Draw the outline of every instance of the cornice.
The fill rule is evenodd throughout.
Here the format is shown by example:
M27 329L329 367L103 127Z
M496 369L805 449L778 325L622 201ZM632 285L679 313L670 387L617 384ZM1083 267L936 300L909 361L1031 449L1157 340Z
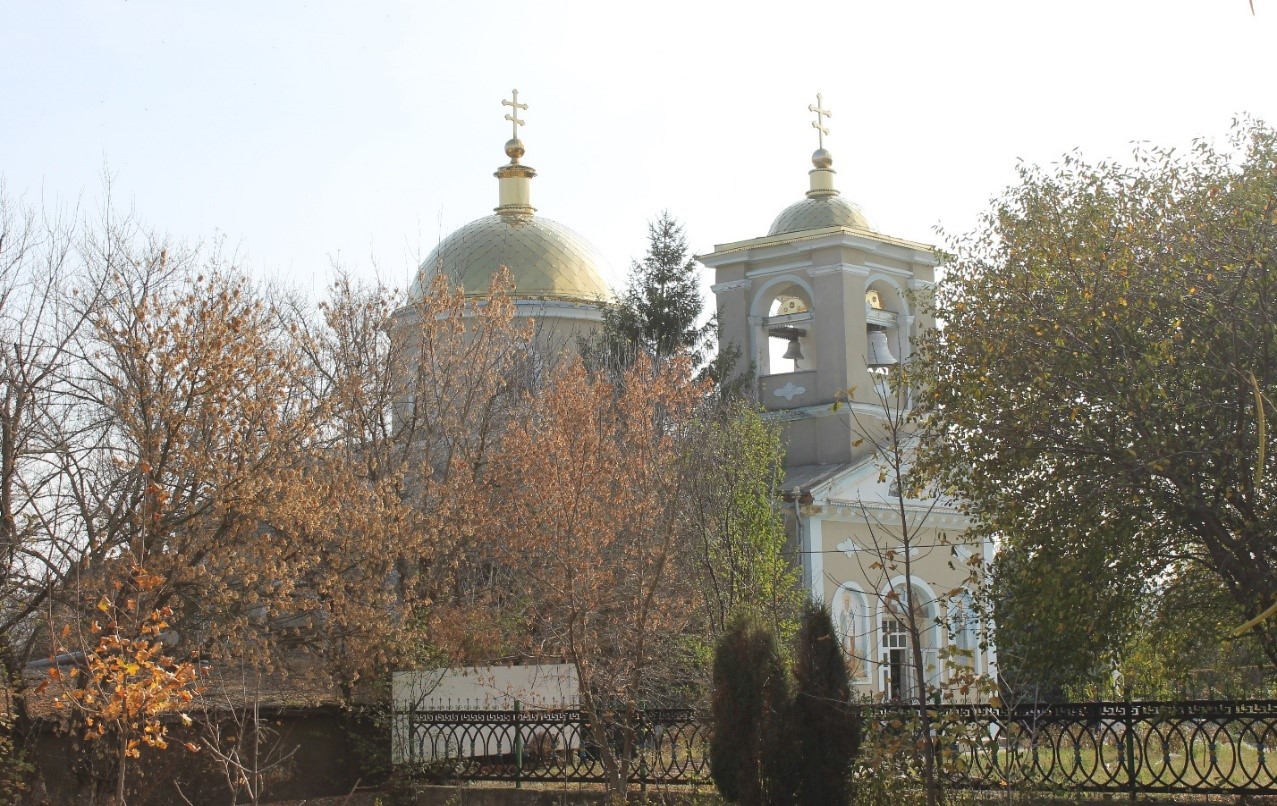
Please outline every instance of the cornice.
M855 264L843 263L815 267L807 272L812 276L819 276L843 273L855 276L859 276L863 277L869 275L869 269L865 266Z

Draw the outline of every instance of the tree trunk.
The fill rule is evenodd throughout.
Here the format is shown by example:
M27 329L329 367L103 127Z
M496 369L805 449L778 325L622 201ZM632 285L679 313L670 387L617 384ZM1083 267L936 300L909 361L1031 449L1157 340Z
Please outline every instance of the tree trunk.
M126 806L125 792L127 760L128 756L128 742L126 738L121 735L120 740L121 741L117 777L115 799L115 806Z

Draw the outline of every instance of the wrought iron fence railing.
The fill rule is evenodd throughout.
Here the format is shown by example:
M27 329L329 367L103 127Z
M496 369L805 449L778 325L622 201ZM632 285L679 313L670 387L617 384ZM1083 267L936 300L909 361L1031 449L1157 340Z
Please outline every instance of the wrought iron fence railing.
M930 709L932 733L938 740L943 774L950 785L958 788L1167 793L1236 794L1277 794L1277 700L1240 701L1112 702L1036 705L1002 708L985 705L941 705ZM917 710L896 705L867 707L862 711L877 742L890 744L893 735L906 742L918 726Z
M440 711L423 709L398 715L403 722L403 761L427 767L442 778L464 780L584 782L605 782L607 777L601 749L581 710ZM610 724L602 731L615 757L628 763L628 781L639 784L683 784L709 781L707 723L690 709L643 710L629 734L616 724Z
M1110 702L1030 705L1006 708L985 705L942 705L929 708L932 732L939 744L942 775L952 788L1071 791L1229 794L1277 794L1277 700L1238 701ZM607 779L598 742L580 710L536 711L430 711L401 712L402 759L429 766L441 777L464 780L603 782ZM707 783L710 778L708 763L709 725L699 714L688 709L644 710L629 738L616 724L602 730L617 756L629 758L629 782L656 784ZM916 709L898 705L862 706L867 745L898 750L901 758L917 747L920 729Z

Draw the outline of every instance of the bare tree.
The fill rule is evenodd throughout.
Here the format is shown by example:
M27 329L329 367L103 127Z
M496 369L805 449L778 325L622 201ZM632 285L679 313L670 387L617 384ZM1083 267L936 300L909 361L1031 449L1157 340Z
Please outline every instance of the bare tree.
M212 668L204 677L205 690L200 700L198 747L203 754L221 775L234 803L260 804L274 778L284 773L300 746L285 739L262 714L266 673L260 664L243 661ZM179 787L179 792L186 802L190 802Z
M878 469L878 483L887 485L891 513L858 502L869 539L854 549L855 558L884 616L879 626L888 656L884 695L915 706L919 725L916 736L928 805L943 802L939 773L940 751L931 706L942 697L941 681L943 666L954 654L951 647L942 651L940 637L951 602L979 584L980 558L968 551L966 561L954 549L956 544L930 521L945 501L935 489L923 489L912 468L917 442L907 367L897 367L876 376L878 411L868 415L851 408L852 426L858 446L863 446ZM953 571L957 585L933 595L918 573L919 564L939 555ZM870 658L857 658L855 663L866 664ZM969 687L972 681L962 681L958 685Z

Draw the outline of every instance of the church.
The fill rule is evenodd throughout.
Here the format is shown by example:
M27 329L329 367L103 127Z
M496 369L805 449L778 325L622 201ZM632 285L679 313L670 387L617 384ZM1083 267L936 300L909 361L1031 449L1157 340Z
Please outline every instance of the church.
M909 359L922 333L934 326L916 302L934 285L938 260L931 246L876 232L860 208L839 193L832 154L824 148L826 110L820 95L810 109L818 135L805 197L781 210L765 235L720 244L697 260L711 271L722 345L736 345L743 385L782 432L786 452L782 506L805 590L831 607L857 696L873 700L901 699L915 695L913 632L907 628L911 611L929 688L946 691L959 700L979 697L969 682L979 676L996 677L996 655L972 601L977 578L992 555L993 546L965 542L966 519L955 502L906 489L912 442L908 420L909 392L890 382L893 368ZM514 98L502 101L514 134L504 147L508 162L497 169L498 205L492 214L472 221L444 238L421 266L408 298L418 300L440 274L476 296L487 290L491 276L503 266L511 272L516 315L535 321L538 353L549 356L602 329L603 308L613 295L602 276L603 259L584 237L535 210L530 187L537 172L523 161L527 151L517 132L527 105Z

